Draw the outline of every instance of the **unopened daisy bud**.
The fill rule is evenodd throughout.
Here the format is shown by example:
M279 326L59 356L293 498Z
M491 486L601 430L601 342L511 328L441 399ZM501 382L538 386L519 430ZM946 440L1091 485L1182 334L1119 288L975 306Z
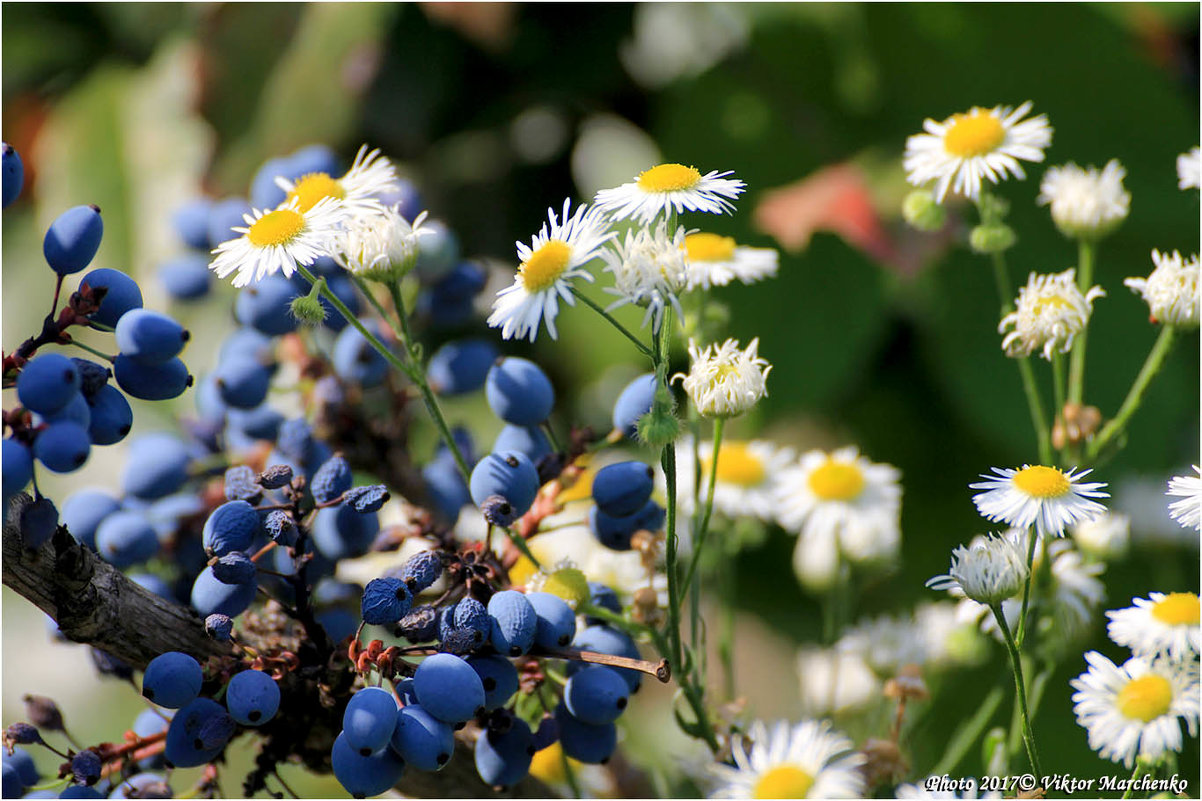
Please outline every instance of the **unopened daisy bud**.
M1017 595L1029 575L1025 555L1014 541L1004 537L990 536L967 547L960 546L953 550L949 574L934 577L926 582L927 587L937 590L960 590L969 599L992 606Z
M1110 233L1128 216L1130 205L1130 194L1124 189L1122 181L1126 173L1119 161L1111 159L1101 171L1094 167L1084 169L1071 162L1064 166L1050 168L1043 177L1037 202L1041 205L1049 205L1054 223L1065 236L1077 239L1098 239Z
M1074 268L1061 273L1038 275L1032 271L1026 286L1022 287L1016 302L1016 310L1002 318L998 328L999 333L1006 333L1001 345L1007 355L1013 357L1027 356L1038 349L1044 358L1050 360L1054 351L1065 353L1071 349L1074 337L1088 324L1094 299L1105 296L1105 291L1096 285L1083 294L1077 287Z
M712 344L703 349L690 339L689 348L692 363L688 374L677 374L672 380L679 379L701 415L708 417L726 418L741 415L767 394L765 382L772 366L757 354L758 342L756 337L745 350L740 350L737 340L729 339L720 346Z
M292 316L303 324L313 326L319 325L326 319L326 310L318 298L311 294L296 297L291 301L290 308ZM325 280L319 279L319 285Z
M1186 261L1177 250L1170 254L1152 250L1152 256L1156 269L1146 278L1126 278L1123 284L1141 295L1149 306L1151 322L1169 325L1187 329L1196 329L1202 317L1202 296L1199 292L1199 258L1196 253Z
M1013 246L1016 241L1016 236L1012 228L1003 223L999 222L975 226L970 232L969 243L972 250L977 253L987 255L1001 253Z
M934 193L926 189L917 189L912 191L905 197L902 207L903 217L910 226L920 231L931 232L940 230L946 222L946 209L935 200Z
M419 238L427 233L421 226L427 214L423 212L416 217L412 225L400 214L398 206L370 209L357 214L346 223L343 231L334 243L334 259L355 275L368 280L387 283L399 280L416 265L419 249Z

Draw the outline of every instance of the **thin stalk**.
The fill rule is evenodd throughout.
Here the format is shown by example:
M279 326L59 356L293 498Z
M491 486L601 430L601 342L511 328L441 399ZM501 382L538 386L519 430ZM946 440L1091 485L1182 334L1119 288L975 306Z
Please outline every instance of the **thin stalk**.
M683 583L685 587L689 586L698 568L702 549L708 530L712 512L718 460L724 429L724 419L715 417L713 428L713 445L711 453L711 463L705 505L699 506L700 512L700 520L695 534L692 558Z
M1054 353L1052 360L1053 384L1053 393L1054 405L1052 417L1053 421L1063 415L1066 397L1066 381L1063 355L1059 353Z
M640 340L624 326L600 306L578 290L574 286L570 288L573 295L600 315L605 319L638 348L641 353L654 361L657 356Z
M719 565L720 595L722 599L721 620L718 645L719 660L722 666L724 683L723 687L726 700L734 700L736 693L735 672L733 659L735 638L734 609L737 577L734 556L728 552Z
M1127 799L1131 797L1136 783L1139 779L1143 771L1143 764L1137 759L1131 778L1122 799Z
M1043 776L1035 743L1028 710L1021 657L1003 613L1000 604L992 604L991 608L1004 637L1015 678L1016 694L1022 719L1023 737L1029 760L1037 782L1041 782Z
M1166 357L1170 351L1174 340L1175 327L1165 324L1162 329L1116 416L1106 424L1090 444L1087 450L1087 462L1092 462L1109 442L1122 433L1132 416L1139 407L1150 383L1162 367Z
M103 352L76 339L71 339L68 343L88 352L111 363L115 361L115 357L109 354Z
M1017 643L1020 647L1024 641L1031 586L1033 579L1033 562L1036 545L1039 538L1036 529L1033 527L1028 530L1028 537L1029 541L1027 559L1028 575L1024 584L1023 595L1017 633Z
M1084 326L1076 335L1070 357L1067 402L1078 404L1082 403L1088 326ZM1096 241L1081 238L1078 245L1078 268L1077 277L1079 290L1083 295L1088 292L1093 279L1096 251Z

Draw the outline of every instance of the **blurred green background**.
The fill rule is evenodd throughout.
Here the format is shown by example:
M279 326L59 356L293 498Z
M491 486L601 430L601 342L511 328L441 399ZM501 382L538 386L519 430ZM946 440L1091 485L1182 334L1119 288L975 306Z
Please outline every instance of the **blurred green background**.
M118 267L144 279L148 306L167 306L153 268L175 253L169 211L195 194L242 195L262 160L325 141L349 158L362 141L381 148L419 185L431 214L454 227L467 254L514 263L513 243L540 228L547 208L627 180L658 159L735 172L749 187L735 216L693 221L749 244L780 246L755 213L768 191L806 179L785 216L794 233L775 281L725 289L734 337L761 337L760 352L774 364L768 400L735 430L804 448L855 443L873 460L898 465L904 476L902 565L894 575L861 593L857 614L897 610L934 596L921 583L947 567L949 549L983 530L965 486L981 471L1035 460L1034 441L1015 368L1000 352L995 291L986 263L957 243L904 230L897 211L906 189L899 162L907 135L968 106L1032 102L1056 129L1046 164L1123 162L1132 199L1131 217L1101 247L1096 279L1107 291L1092 320L1086 399L1109 415L1117 408L1155 337L1144 303L1121 280L1151 271L1150 250L1198 251L1199 192L1177 190L1174 157L1198 143L1198 4L644 4L28 4L3 6L3 133L26 160L27 191L3 219L3 339L7 351L36 329L53 286L39 252L43 227L67 206L95 202L104 209L105 239L94 266ZM771 717L798 709L791 649L820 631L818 606L798 589L788 566L792 540L776 531L762 547L740 555L739 608L754 631L740 645L765 681L746 682L752 710ZM1195 336L1177 348L1132 426L1127 448L1099 473L1123 508L1146 509L1149 493L1199 459L1199 350ZM569 397L563 420L605 418L597 399L638 369L619 338L586 313L562 314L559 343L542 338L532 352ZM1198 590L1197 541L1163 545L1164 510L1136 513L1133 552L1105 574L1109 609L1151 590ZM1008 255L1012 282L1074 265L1076 253L1034 201L1045 165L1031 165L1028 180L1002 184L1020 241ZM23 638L42 640L40 617L5 590L3 721L20 719L20 693L63 690L26 651ZM1107 774L1071 718L1068 682L1085 664L1071 659L1051 687L1036 727L1045 743L1056 743L1055 770L1087 776ZM201 310L173 309L199 335L184 356L197 374L210 367L233 291L221 286L222 298ZM947 731L992 677L991 669L961 674L929 710L923 726ZM90 735L116 738L101 710L113 706L129 717L137 702L130 697L64 704L71 720L92 716ZM110 485L119 447L68 480L50 486ZM186 394L177 404L139 404L142 430L165 426L192 402ZM1099 618L1090 644L1116 659ZM1197 790L1196 746L1182 765ZM929 767L936 755L915 753L915 768ZM1048 369L1037 366L1050 398Z

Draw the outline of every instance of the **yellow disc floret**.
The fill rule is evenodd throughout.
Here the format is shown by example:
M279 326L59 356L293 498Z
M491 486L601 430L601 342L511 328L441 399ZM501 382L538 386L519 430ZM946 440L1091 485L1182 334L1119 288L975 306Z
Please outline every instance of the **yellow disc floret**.
M251 225L246 235L249 242L256 247L281 246L288 243L303 230L305 223L303 215L294 209L284 208L270 212L259 219Z
M954 115L952 124L944 136L944 147L949 154L963 158L979 157L992 152L1005 140L1005 130L997 117L983 109L975 108L968 113Z
M1121 714L1128 718L1149 722L1165 714L1169 710L1172 700L1172 686L1166 678L1152 673L1130 680L1119 692L1117 698L1117 706Z
M543 291L552 287L569 265L572 252L571 247L563 241L552 239L531 254L530 258L520 266L519 271L523 285L531 293Z
M766 477L765 465L761 459L749 449L746 443L738 442L722 444L718 455L716 476L718 483L733 484L745 487L752 487L760 485ZM713 469L712 460L708 460L702 464L706 475Z
M801 768L791 765L779 765L764 772L756 782L753 792L753 797L757 799L797 799L804 798L814 783L813 777Z
M692 234L686 235L685 244L688 260L698 262L719 262L730 261L733 257L736 244L733 238L711 233L701 232Z
M668 163L655 166L641 173L637 180L638 187L647 192L671 192L689 189L697 185L701 179L701 175L697 169L674 163Z
M325 173L311 173L300 178L295 184L293 189L287 197L286 201L290 202L293 198L299 199L299 207L302 212L308 211L322 199L326 197L331 197L342 200L346 195L340 183Z
M1158 620L1169 625L1190 625L1197 626L1200 621L1200 604L1198 595L1190 593L1172 593L1167 595L1153 606L1151 610L1152 616Z
M1013 483L1020 490L1033 498L1052 498L1062 496L1069 492L1070 486L1068 478L1059 469L1043 466L1029 466L1018 471L1013 477Z
M833 461L829 459L811 473L808 480L811 491L823 501L845 501L855 499L862 491L865 483L863 473L857 465Z

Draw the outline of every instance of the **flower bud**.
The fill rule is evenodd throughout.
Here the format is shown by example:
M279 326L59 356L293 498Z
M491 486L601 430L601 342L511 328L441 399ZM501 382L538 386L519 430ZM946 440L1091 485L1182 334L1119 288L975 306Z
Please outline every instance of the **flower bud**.
M903 201L902 209L903 217L910 226L918 230L928 232L938 231L944 226L947 216L946 209L936 201L932 192L924 189L917 189L909 193Z

